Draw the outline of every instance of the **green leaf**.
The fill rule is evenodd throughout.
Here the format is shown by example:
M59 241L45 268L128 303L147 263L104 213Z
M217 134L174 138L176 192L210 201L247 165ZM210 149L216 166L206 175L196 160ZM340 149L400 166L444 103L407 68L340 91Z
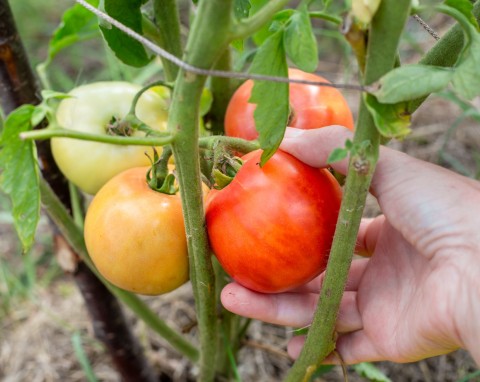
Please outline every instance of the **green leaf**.
M278 12L273 16L269 29L270 34L272 34L286 27L286 25L290 22L290 18L296 13L298 12L298 11L291 9L286 9Z
M365 102L374 120L375 125L382 136L389 138L394 138L401 139L410 133L410 127L411 117L407 110L407 103L387 104L383 104L378 101L375 96L369 94L365 96Z
M20 132L31 130L32 126L31 121L35 108L31 105L24 105L11 113L5 122L5 126L0 141L1 148L0 155L0 188L10 196L13 208L12 212L16 229L23 246L24 251L28 251L32 246L37 225L39 220L40 213L39 171L37 166L35 145L33 141L24 141L19 138Z
M35 108L32 115L31 120L32 127L38 126L46 117L48 112L48 107L44 104L42 102L42 104L36 107Z
M237 19L242 19L248 17L251 7L250 1L248 0L234 0L234 14Z
M0 137L2 133L4 128L4 119L3 112L0 107Z
M463 2L466 0L458 0L454 1L448 1L444 4L439 5L435 8L440 11L449 15L457 20L459 24L463 29L466 37L464 47L455 65L455 69L453 79L453 85L457 93L465 99L470 100L480 94L480 76L478 76L478 69L480 66L480 35L478 29L478 24L471 21L471 11L468 5Z
M330 5L332 1L333 0L322 0L324 6L323 9L325 12Z
M318 65L318 57L317 42L313 32L309 16L306 7L301 10L296 12L291 16L290 21L286 27L284 41L286 53L295 65L300 69L307 72L314 72Z
M323 380L325 379L321 378L323 375L331 371L335 366L333 365L319 365L314 372L310 375L309 382L314 382L319 380Z
M462 111L464 116L471 118L480 123L480 108L475 107L475 105L460 98L455 92L451 91L444 91L437 95L457 105Z
M335 148L330 154L327 160L328 165L329 164L334 163L340 161L344 159L348 156L349 152L350 151L346 148Z
M62 100L64 99L71 98L72 96L66 93L54 91L52 90L43 90L41 91L42 99L45 101L52 99Z
M86 378L87 382L99 382L95 375L94 371L82 344L81 332L77 331L72 335L71 339L75 355L77 359L81 366Z
M142 44L111 25L100 24L100 28L109 46L118 58L126 64L135 67L142 67L148 64L152 59ZM141 8L143 0L102 0L105 12L112 17L141 35L142 33L142 17Z
M453 79L453 85L458 94L468 100L472 100L476 96L480 95L480 78L479 74L480 62L480 35L476 32L472 37L471 43L467 46L455 68Z
M80 41L84 41L93 37L98 36L98 26L97 17L91 12L79 4L76 4L65 11L60 24L54 32L49 44L48 57L45 63L48 63L53 60L56 55L62 50ZM96 7L98 6L99 0L87 0L88 3Z
M289 114L289 88L288 83L255 80L251 95L249 102L257 105L254 113L255 125L259 135L258 139L261 147L264 151L261 160L261 166L274 154L280 144L284 134L288 120ZM278 31L267 39L264 44L260 47L252 63L250 70L252 73L276 76L288 77L288 70L283 43L283 31Z
M472 12L473 10L473 4L468 0L445 0L444 4L451 7L456 9L462 13L471 25L478 29L479 27L478 23L475 17Z
M252 38L255 44L258 46L262 45L265 40L272 34L270 30L270 23L268 23L265 25L254 34ZM250 16L251 16L258 12L263 6L269 2L269 0L251 0L250 3L251 3Z
M447 68L416 64L399 67L394 69L381 78L379 82L380 87L379 90L373 93L377 98L379 102L389 104L416 99L427 95L431 93L443 90L452 79L454 72L451 68Z
M392 382L390 378L389 378L380 370L376 366L371 363L364 362L352 366L356 373L361 376L366 378L372 382Z
M210 109L213 102L213 97L212 93L209 88L204 88L202 92L201 98L200 100L199 113L201 117L207 114Z
M243 52L244 50L244 45L245 47L244 40L242 39L236 39L231 42L231 46L237 51L239 52Z

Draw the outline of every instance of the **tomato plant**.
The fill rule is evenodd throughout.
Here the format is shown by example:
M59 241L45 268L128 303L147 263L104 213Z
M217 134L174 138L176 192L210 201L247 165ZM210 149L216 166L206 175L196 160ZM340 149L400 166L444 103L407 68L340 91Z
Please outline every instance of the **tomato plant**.
M353 116L345 99L338 89L330 87L290 83L289 88L290 115L289 126L304 129L313 129L335 124L345 126L353 131L354 125ZM256 139L258 135L255 127L254 112L256 105L249 102L250 97L254 83L252 80L248 80L239 87L231 98L226 111L225 120L225 129L226 135L251 140ZM289 77L294 79L329 82L321 76L301 71L297 69L289 69Z
M258 164L262 152L258 150L243 156L244 163L230 184L220 190L212 190L207 198L206 207L206 220L210 243L215 254L227 273L238 282L253 290L266 293L282 292L306 283L324 270L337 220L341 197L340 186L328 170L310 167L287 153L279 151L261 168Z
M7 52L0 68L2 106L6 114L21 103L29 103L8 116L0 142L0 184L12 198L13 217L27 249L33 241L41 203L75 252L92 267L84 248L78 213L74 220L58 200L72 201L73 212L82 202L61 183L47 186L51 179L62 179L39 145L35 146L31 140L51 139L55 158L64 174L85 192L95 194L111 178L128 167L146 164L145 147L112 145L139 144L137 133L148 146L170 145L162 154L171 152L175 158L186 225L178 212L172 222L163 201L177 198L145 188L145 194L156 194L149 203L132 190L128 203L123 193L126 185L107 186L99 191L87 216L86 241L99 270L115 284L138 293L163 293L187 280L186 236L197 320L198 349L178 340L183 336L170 329L163 337L195 364L195 376L200 381L226 380L237 372L232 368L246 328L241 321L222 310L217 296L224 279L213 271L208 240L227 271L238 281L253 289L268 292L287 290L310 279L323 270L330 247L329 275L324 282L315 319L309 330L304 350L287 377L288 382L312 378L312 365L320 363L335 346L332 335L371 179L378 157L379 142L408 134L411 114L430 93L451 87L463 101L478 95L479 83L472 74L478 59L478 20L480 2L456 1L448 1L434 8L460 21L416 65L410 52L401 63L395 58L402 55L402 35L408 17L422 11L409 0L357 2L305 2L237 0L161 1L95 0L80 0L66 11L45 52L49 55L37 68L45 91L25 86L31 76L24 69L33 67L26 60L15 28L0 28ZM331 87L281 83L275 81L245 82L225 110L237 77L249 77L239 69L270 77L286 77L289 64L308 72L318 68L324 69L324 59L334 57L326 47L341 46L343 54L356 54L357 61L349 88L358 90L359 102L356 135L341 151L352 159L347 176L341 216L334 243L330 244L340 202L340 189L328 172L303 166L281 151L275 155L286 125L307 129L338 123L353 130L352 114L339 91ZM128 128L133 95L141 88L124 82L96 83L74 89L72 98L61 102L55 121L50 110L60 90L73 87L70 78L85 84L105 75L105 68L114 79L133 79L137 82L165 81L174 89L168 109L168 130L155 138ZM258 154L251 154L231 184L212 193L207 208L208 233L206 229L199 168L211 170L202 159L218 158L224 146L235 151L239 141L226 137L201 137L205 126L217 133L216 122L225 120L227 135L256 139L255 123L261 132L258 142L248 142L263 149L262 167L257 166ZM168 105L162 94L147 91L138 104L136 116L152 128L164 128ZM127 292L116 295L153 329L160 332L169 326ZM89 54L90 45L74 61L79 64L63 66L70 61L55 59L66 47L102 36L101 48ZM291 69L290 78L328 82L319 76ZM86 303L111 306L96 294L87 291ZM98 68L105 41L109 48L105 67ZM51 122L48 128L33 129L46 118ZM0 0L0 12L4 16L8 1ZM211 92L210 100L201 97L207 87ZM162 243L158 237L174 231ZM114 357L124 351L113 346ZM175 237L183 244L169 245ZM108 318L100 324L111 329ZM209 125L201 125L206 112ZM322 43L333 36L336 43ZM151 45L158 44L172 56ZM111 137L109 133L135 137ZM117 66L117 58L127 65ZM1 17L2 26L9 17ZM311 22L320 17L321 24Z
M128 168L149 165L149 159L145 156L146 146L122 146L92 141L73 140L66 138L54 138L51 142L54 159L62 172L68 179L84 191L90 194L94 194L113 176ZM115 118L119 122L129 111L134 97L141 87L137 85L125 82L97 82L75 88L69 93L71 97L61 101L56 112L57 124L64 128L84 132L103 134L118 134L110 129ZM147 90L140 98L136 106L136 116L152 128L158 130L165 130L168 116L166 96L161 96L157 91ZM143 135L143 132L134 132L135 135ZM122 132L126 135L133 134L128 131Z
M99 272L108 280L122 289L145 295L158 295L175 289L187 281L189 267L186 238L180 198L179 194L171 195L152 190L148 185L146 179L147 167L136 167L122 172L106 183L95 196L88 209L85 221L85 240L89 254Z

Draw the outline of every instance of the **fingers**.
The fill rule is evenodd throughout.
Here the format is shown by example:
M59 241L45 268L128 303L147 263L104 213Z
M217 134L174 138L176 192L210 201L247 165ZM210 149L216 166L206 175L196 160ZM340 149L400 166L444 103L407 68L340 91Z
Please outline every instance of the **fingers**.
M318 295L310 293L301 293L264 294L255 292L243 287L236 283L232 283L224 287L221 294L221 300L224 307L231 312L244 316L275 324L287 326L300 327L307 326L311 322L318 298Z
M363 330L352 332L338 337L336 345L336 350L341 356L343 361L347 364L353 364L361 362L382 360L384 358ZM324 360L327 363L332 363L336 364L341 363L339 359L333 355Z
M445 222L461 222L470 216L464 209L458 208L458 200L470 200L478 198L479 185L471 180L439 166L419 160L401 152L384 147L380 147L380 155L371 184L370 190L377 199L382 210L393 228L399 231L408 242L419 246L420 251L432 253L432 246L426 248L424 244L438 242L438 233L444 229ZM329 126L320 129L306 130L287 128L284 140L281 145L281 149L292 154L309 165L320 167L326 167L328 155L336 148L344 148L346 139L352 139L352 132L340 126ZM339 172L345 174L347 170L347 159L331 164ZM360 244L371 250L375 235L360 235L368 240ZM464 227L474 226L470 223L463 223ZM379 227L377 220L372 227ZM377 231L371 227L373 233Z
M362 219L359 229L359 232L357 236L356 251L359 255L363 256L368 257L372 256L375 250L378 237L385 222L385 217L381 215L374 218L366 218Z
M290 357L294 358L292 359L296 359L298 358L303 347L305 342L305 336L294 336L289 342L287 346L287 351Z
M345 291L356 291L361 280L369 260L367 259L355 259L352 263L350 268L347 282ZM322 274L308 283L291 291L297 293L319 293L324 277L325 273Z
M432 180L440 182L446 177L454 177L455 181L478 187L478 183L435 165L419 160L401 152L385 147L381 147L380 156L372 183L372 192L378 197L388 193L395 196L401 193L412 180L424 179L427 183ZM288 152L309 165L316 167L326 167L328 157L335 148L344 148L347 139L353 140L353 133L345 127L333 125L324 128L307 130L288 127L280 147L284 151ZM334 169L343 174L347 173L348 159L330 164Z
M354 331L359 330L363 327L362 320L357 304L357 292L348 292L348 291L343 294L338 315L336 324L335 329L338 333L346 333Z
M261 294L249 290L235 283L226 286L223 290L221 296L222 303L227 310L240 315L279 325L297 327L304 327L310 325L318 302L318 294L306 293ZM341 301L336 328L338 332L348 332L361 329L362 325L361 317L357 307L356 292L345 292Z
M328 157L335 148L344 148L347 139L352 139L353 135L351 131L342 126L334 125L326 128L306 130L291 128L287 128L285 134L284 138L280 146L281 149L293 155L308 165L315 167L326 167ZM348 162L347 159L331 164L333 168L343 174L346 174Z
M342 359L345 364L354 364L362 362L385 360L385 357L378 350L371 341L365 334L363 330L360 330L346 334L340 335L337 340L336 345L336 352L341 355ZM305 342L305 336L292 337L287 346L288 354L294 359L298 358ZM337 354L332 353L322 362L325 364L340 364L341 362Z

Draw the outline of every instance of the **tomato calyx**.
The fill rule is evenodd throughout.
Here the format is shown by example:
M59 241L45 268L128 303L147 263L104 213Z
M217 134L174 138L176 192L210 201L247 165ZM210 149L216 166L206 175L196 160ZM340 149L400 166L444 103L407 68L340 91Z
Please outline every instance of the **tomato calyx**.
M174 195L178 192L178 188L175 175L169 172L168 162L172 154L170 146L165 146L160 157L155 149L154 150L153 159L147 155L151 161L151 166L147 172L146 177L147 183L152 190L170 195Z
M222 189L229 185L243 165L243 160L237 156L233 156L227 152L221 145L217 145L217 146L214 150L214 163L212 171L212 176L214 183L214 189Z
M124 136L128 137L133 135L134 129L130 121L126 118L119 118L115 116L112 116L109 122L106 127L106 132L108 135L119 136Z

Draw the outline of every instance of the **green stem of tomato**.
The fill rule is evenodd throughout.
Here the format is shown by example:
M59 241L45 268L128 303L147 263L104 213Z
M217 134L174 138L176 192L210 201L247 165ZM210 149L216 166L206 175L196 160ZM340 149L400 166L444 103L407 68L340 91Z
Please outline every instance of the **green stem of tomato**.
M21 139L28 140L44 140L54 138L66 138L93 141L112 144L123 145L158 146L165 146L171 144L175 137L169 132L162 132L151 130L152 135L141 137L129 137L100 134L87 133L78 131L71 130L59 127L50 127L48 128L25 132L20 133ZM259 149L259 145L257 141L249 141L239 138L223 136L210 136L199 138L198 143L199 147L205 149L212 149L215 143L219 143L229 148L230 150L245 153Z
M242 39L247 37L251 35L259 29L266 25L272 18L275 13L283 9L284 6L290 2L290 0L271 0L264 5L258 12L251 17L242 20L232 26L231 35L231 40L238 39Z
M309 12L309 14L310 18L314 18L321 19L327 21L328 21L337 25L341 25L343 21L341 17L337 16L324 12L319 11L315 11L313 12Z
M303 350L287 376L285 381L307 381L325 357L335 349L335 325L340 304L354 252L355 244L369 188L378 157L380 136L367 109L364 104L362 99L355 131L354 144L359 144L367 140L371 143L364 151L351 156L346 181L345 190L329 260L316 312L311 326L308 332ZM369 33L368 50L364 81L366 85L370 85L394 67L395 60L399 39L409 14L410 0L384 0L372 22Z
M48 127L50 128L28 131L20 134L20 138L26 140L44 140L58 137L92 141L120 145L160 146L168 145L174 140L174 136L170 133L166 132L155 132L155 135L139 137L135 136L120 136L101 134L95 134L72 130L59 127Z
M170 53L180 58L182 55L182 50L179 14L176 0L154 0L153 5L155 20L155 24L158 31L158 37L157 41L161 47L162 47ZM178 74L178 67L174 64L166 59L162 59L166 81L174 81Z
M175 349L193 362L197 361L199 357L199 353L197 349L182 336L171 328L152 311L142 300L132 293L122 290L114 286L105 279L96 269L88 254L85 244L82 230L75 222L63 204L45 180L41 177L40 182L40 189L42 201L44 208L74 251L81 257L81 259L92 271L107 287L111 292L133 311L136 315L163 338Z
M168 123L169 130L175 137L172 147L178 172L190 261L190 276L193 288L198 319L200 350L200 381L213 381L215 376L218 343L217 306L215 295L215 280L205 223L202 192L198 141L199 135L199 105L206 78L180 69L174 88ZM192 65L203 68L211 68L219 58L221 54L227 47L229 42L228 37L232 22L231 16L233 4L232 0L211 0L200 2L188 39L184 61Z
M168 84L167 82L163 81L159 80L161 81L156 81L145 86L136 93L132 101L131 107L128 114L130 114L136 116L136 107L138 102L140 98L145 92L153 87L160 86L166 87L171 90L173 89L172 85Z
M203 137L199 139L199 147L205 149L213 149L215 145L220 144L232 151L237 151L243 153L247 153L258 149L261 147L257 141L248 141L244 139L240 138L231 137L225 136L210 136L208 137Z

